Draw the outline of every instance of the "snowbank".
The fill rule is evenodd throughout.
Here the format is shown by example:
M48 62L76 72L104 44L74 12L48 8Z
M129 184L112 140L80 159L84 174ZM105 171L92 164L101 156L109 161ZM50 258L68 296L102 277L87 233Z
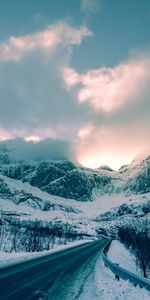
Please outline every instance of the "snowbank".
M123 244L116 240L113 240L110 247L108 252L107 255L110 260L115 263L119 263L120 266L126 269L131 272L132 272L138 275L141 275L141 273L139 269L137 268L135 258L125 247Z
M76 246L91 242L93 242L93 240L79 240L77 241L71 242L66 245L57 245L56 244L55 249L42 251L43 252L31 252L33 253L27 252L14 252L10 253L4 252L0 252L0 267L2 267L10 265L27 260L30 260L35 258L44 256L70 248Z

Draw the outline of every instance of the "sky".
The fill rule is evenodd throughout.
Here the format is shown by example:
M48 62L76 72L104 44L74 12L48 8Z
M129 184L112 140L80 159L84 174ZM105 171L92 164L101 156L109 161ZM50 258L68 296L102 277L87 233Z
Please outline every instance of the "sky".
M23 149L27 149L27 157L29 152L35 153L35 147L42 149L41 154L43 158L49 157L53 159L68 158L76 161L87 167L95 168L106 164L114 169L118 169L122 165L129 163L138 155L150 152L150 140L149 136L150 118L150 38L149 34L150 22L150 0L65 0L61 1L55 0L28 0L24 1L16 0L0 0L0 135L0 140L13 140L20 145L22 140Z

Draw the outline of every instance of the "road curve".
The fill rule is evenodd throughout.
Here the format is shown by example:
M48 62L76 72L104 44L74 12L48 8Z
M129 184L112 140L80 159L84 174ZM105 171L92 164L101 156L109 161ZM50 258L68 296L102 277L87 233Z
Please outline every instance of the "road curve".
M51 299L58 300L57 296L52 296L57 294L60 295L61 291L59 293L59 283L63 282L64 278L69 276L75 271L88 261L93 260L101 251L108 242L105 240L96 241L87 243L70 248L30 260L26 262L22 262L14 265L5 267L0 269L0 300L28 300L47 299ZM57 292L56 294L55 289Z

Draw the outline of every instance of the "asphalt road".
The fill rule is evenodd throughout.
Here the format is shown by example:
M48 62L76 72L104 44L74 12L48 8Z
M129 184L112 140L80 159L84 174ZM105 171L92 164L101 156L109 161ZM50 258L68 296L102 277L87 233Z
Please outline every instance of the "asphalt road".
M93 261L101 251L108 242L105 240L104 240L87 243L60 251L41 257L24 262L18 263L14 265L5 267L0 269L0 300L27 300L48 299L52 299L56 300L58 299L65 300L61 296L62 289L66 287L61 284L66 280L68 281L71 275L79 269L82 265L86 266L86 262Z

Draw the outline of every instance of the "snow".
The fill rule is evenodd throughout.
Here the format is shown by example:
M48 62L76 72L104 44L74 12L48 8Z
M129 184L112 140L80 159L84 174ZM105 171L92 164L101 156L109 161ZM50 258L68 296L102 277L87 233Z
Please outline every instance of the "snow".
M5 212L16 212L18 214L24 213L29 214L29 215L34 213L35 211L34 209L22 203L23 204L17 205L14 203L12 201L0 198L0 211Z
M116 240L113 240L111 243L111 245L107 254L107 256L111 261L115 263L119 263L120 266L138 275L141 275L141 273L139 269L137 269L135 258L125 247L123 244Z
M62 282L63 291L59 299L56 295L56 299L71 300L69 299L88 300L100 300L98 299L105 300L142 300L140 299L146 300L150 299L150 292L143 288L138 287L134 287L132 283L120 279L120 281L116 281L113 273L109 269L105 267L100 255L99 253L95 260L89 261L81 266L79 270L69 276L68 281L67 278L65 282L66 283Z
M132 195L128 196L123 194L119 194L105 195L94 194L94 201L86 202L81 202L71 199L66 199L61 197L50 195L47 193L40 190L39 188L31 186L29 183L23 183L19 180L12 179L2 175L0 176L5 182L12 191L18 191L28 193L39 198L42 202L48 201L51 205L53 204L58 207L54 208L61 211L64 206L64 209L73 209L89 218L94 218L103 213L124 203L128 204L135 203L141 203L145 201L150 198L150 193L142 195ZM15 206L9 201L4 200L0 200L0 210L6 210L10 211L12 210L19 211L31 214L33 211L31 205L28 203L20 203ZM36 213L41 209L36 207Z
M143 288L137 287L133 287L135 286L131 283L127 281L123 281L121 278L119 282L115 280L114 274L108 269L103 264L102 260L99 260L99 264L96 265L96 276L98 288L98 294L101 295L101 299L104 300L114 300L118 299L123 300L142 300L140 299L146 300L150 299L150 292ZM81 299L83 298L79 299L82 300L85 298Z
M84 213L81 211L79 211L78 202L74 200L67 199L56 196L50 195L47 193L42 191L38 188L32 186L28 183L23 183L19 180L12 179L2 175L0 175L0 179L4 180L5 183L13 194L9 199L6 199L4 194L4 199L2 199L3 195L1 196L0 203L0 210L5 211L14 211L29 214L33 213L33 208L36 213L39 211L43 210L43 208L45 204L50 205L49 211L50 209L55 210L66 211L68 212L73 211L77 213ZM20 201L20 196L24 195L28 194L29 198L25 201L24 202ZM13 204L16 200L17 198L17 205ZM30 199L30 195L33 196L33 199ZM34 199L34 197L36 197L39 199Z
M80 269L71 275L67 281L66 279L65 285L62 290L63 292L62 299L67 300L73 299L84 300L90 299L97 300L101 299L102 300L142 300L140 299L146 300L150 299L150 292L143 288L138 287L134 287L130 282L121 280L121 278L119 282L115 280L114 274L107 268L105 266L99 253L94 261L89 260L86 264L81 265ZM0 253L0 263L1 267L8 266L8 265L43 256L72 247L83 244L83 243L92 242L89 240L82 240L70 243L64 246L60 246L55 249L48 251L39 252L31 253L10 253L12 254L4 253ZM125 253L121 246L114 242L112 248L112 254L110 251L110 257L114 256L114 250L117 248L120 252ZM61 283L64 284L64 282Z
M0 199L0 211L4 214L12 214L16 217L19 217L20 222L21 221L38 221L55 223L58 222L62 224L68 224L77 229L78 233L80 233L84 232L91 236L95 236L95 228L97 225L97 223L91 220L89 221L88 217L83 213L82 212L77 214L72 212L68 213L67 211L63 211L56 207L55 210L43 211L36 209L34 209L24 204L17 205L12 202L8 200Z
M71 199L71 201L70 203L70 199L66 199L58 196L51 195L46 192L42 191L38 188L29 184L28 182L24 182L24 183L20 180L13 179L6 176L0 175L1 178L4 179L4 180L11 190L14 191L18 190L20 191L24 191L27 193L33 194L34 196L38 197L43 200L47 200L52 201L55 203L62 204L72 206L75 204L77 204L77 201Z
M54 204L54 209L47 211L41 211L41 208L37 206L36 208L30 205L27 202L15 204L12 199L0 199L0 210L3 212L15 214L19 217L20 220L37 220L55 222L68 223L79 232L87 233L94 237L96 223L92 219L108 211L125 203L130 204L135 203L140 204L150 199L150 193L142 195L132 195L128 196L123 194L118 194L104 195L94 194L94 201L90 202L81 202L70 199L65 199L57 196L53 196L37 188L32 186L28 183L22 183L21 181L13 179L0 175L8 185L11 191L16 192L16 191L28 193L39 198L40 202L49 201L50 204ZM89 264L86 268L81 266L80 272L75 277L71 284L69 279L69 287L70 293L66 288L66 298L61 298L68 300L73 299L86 300L90 299L97 300L101 299L114 300L118 299L127 300L131 300L135 299L139 300L144 299L150 299L150 293L143 288L135 287L129 282L121 280L119 282L115 281L113 273L105 268L100 256L99 256L95 262L95 266ZM124 247L124 246L117 241L113 241L107 256L114 262L134 273L140 274L136 267L134 259ZM30 253L25 252L19 253L0 253L0 263L1 267L11 264L21 262L21 261L52 253L56 251L68 248L85 242L85 240L77 241L64 246L58 246L56 249L47 251ZM113 181L116 181L116 186L122 186L126 179L130 175L135 175L143 169L143 164L137 168L132 169L130 168L126 171L120 170L117 176L113 172ZM73 208L77 212L69 212L68 208ZM76 299L76 290L81 291Z
M113 208L117 207L125 203L127 204L131 204L135 203L140 204L150 199L150 193L145 194L147 195L134 195L126 196L122 194L116 195L106 195L100 196L100 195L95 198L95 201L86 203L87 202L80 202L78 206L88 217L93 218L94 218L104 213L112 208Z
M27 252L14 252L10 253L4 252L0 252L0 268L3 267L15 264L22 261L34 259L38 257L41 257L61 251L67 249L84 244L91 242L93 242L94 241L89 239L89 240L83 239L85 240L81 240L70 242L66 245L57 245L56 244L55 249L42 251L43 252L31 252L33 253Z

